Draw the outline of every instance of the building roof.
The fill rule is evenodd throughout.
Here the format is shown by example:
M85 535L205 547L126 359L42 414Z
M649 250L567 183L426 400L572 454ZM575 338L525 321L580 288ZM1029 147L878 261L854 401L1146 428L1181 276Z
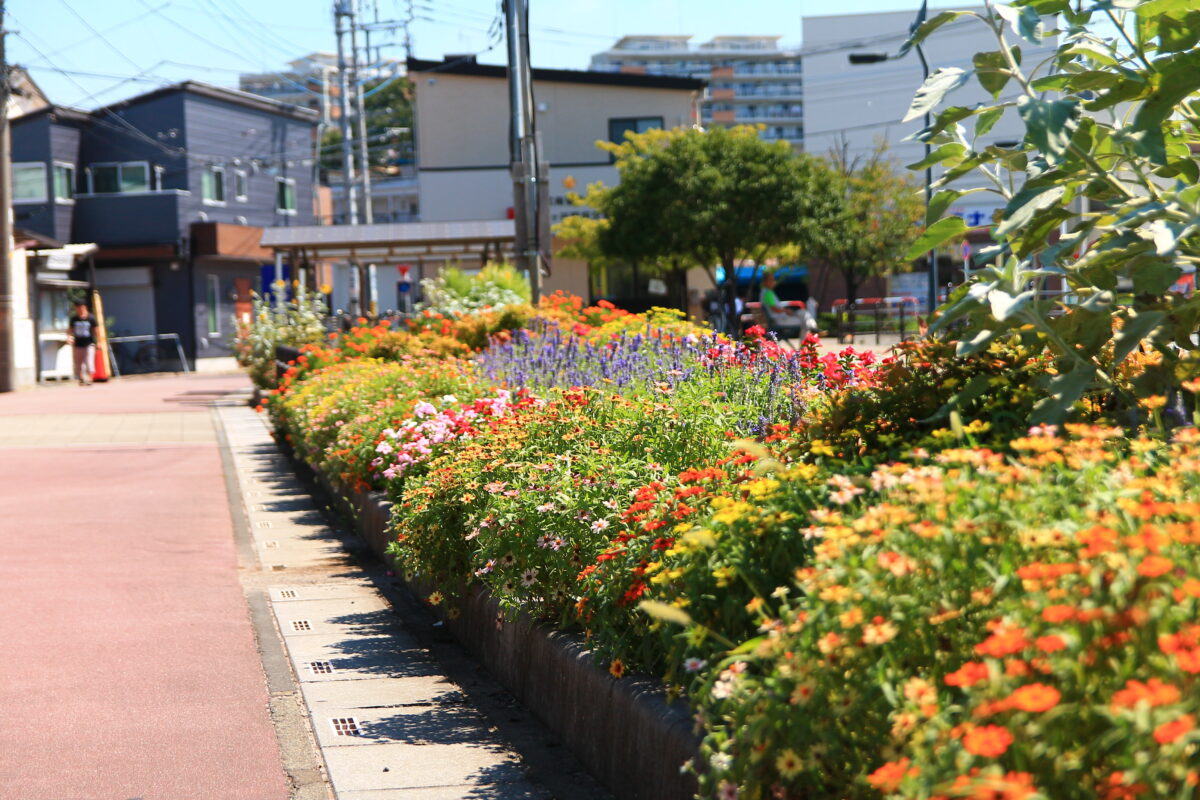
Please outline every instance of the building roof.
M593 71L533 68L532 74L535 81L649 88L695 91L702 89L707 83L701 79L625 73ZM448 74L507 79L508 67L478 64L473 58L451 58L445 61L430 61L410 58L407 65L410 74L433 72Z
M448 222L424 222L347 225L322 225L275 227L263 229L261 246L278 250L303 250L308 257L316 259L372 259L391 260L426 255L435 257L461 255L488 246L504 246L510 249L515 237L515 225L512 219Z
M11 120L14 125L26 122L45 114L53 115L57 119L79 122L88 122L91 118L89 112L72 107L56 105L49 105L22 115Z
M319 115L315 110L283 102L240 90L217 86L197 81L189 80L163 87L98 109L92 113L114 111L164 96L174 92L186 92L216 100L244 106L255 110L287 116L300 121L316 121Z

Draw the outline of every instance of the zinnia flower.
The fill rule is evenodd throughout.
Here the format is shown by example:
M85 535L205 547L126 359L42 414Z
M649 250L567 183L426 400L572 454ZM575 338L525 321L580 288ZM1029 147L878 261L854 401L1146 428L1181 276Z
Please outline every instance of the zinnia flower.
M1159 726L1154 730L1154 739L1161 744L1169 744L1194 729L1196 720L1192 714L1185 714L1172 721Z
M775 765L779 772L785 779L789 779L800 773L803 769L803 760L790 748L785 750L776 758Z
M623 677L625 670L625 666L621 660L618 658L611 661L609 671L612 676L616 678L620 678Z
M886 763L880 767L867 777L867 782L882 793L890 793L898 790L905 776L915 776L920 772L916 767L909 768L910 760L907 758L903 758L898 761Z
M1034 683L1017 689L1010 695L1009 700L1013 707L1028 712L1044 712L1056 706L1061 698L1060 692L1055 688L1039 683Z
M990 758L996 758L1005 753L1014 740L1010 731L1006 728L996 725L986 725L973 728L966 733L963 740L963 745L966 750L974 755Z

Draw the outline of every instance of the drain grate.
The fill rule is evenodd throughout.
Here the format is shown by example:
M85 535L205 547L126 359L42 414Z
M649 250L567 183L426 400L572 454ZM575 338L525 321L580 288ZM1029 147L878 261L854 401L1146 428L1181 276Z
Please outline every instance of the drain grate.
M295 631L311 631L312 629L309 620L294 620L291 625Z
M264 547L270 549L274 549L279 547L279 540L268 540L264 543Z
M331 723L336 736L362 736L357 720L352 718L332 718Z
M331 662L327 661L316 661L308 663L310 670L315 674L330 674L334 672L335 668Z
M268 529L273 527L272 522L268 521L259 521L255 523L256 527L263 529Z
M286 599L294 599L296 596L296 592L293 590L281 590L280 593L281 598Z

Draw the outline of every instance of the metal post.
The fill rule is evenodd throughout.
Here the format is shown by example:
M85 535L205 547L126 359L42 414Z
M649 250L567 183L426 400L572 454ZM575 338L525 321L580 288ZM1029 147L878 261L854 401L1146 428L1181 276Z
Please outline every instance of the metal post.
M540 143L535 130L532 78L529 61L528 12L525 0L505 0L505 14L508 51L508 73L511 120L510 129L510 153L514 194L515 249L518 268L525 270L529 276L532 302L537 303L541 295L542 231L548 229L548 223L543 224L543 215L548 218L549 208L539 202L539 188L545 179L539 173L545 171L545 165L541 162Z
M937 300L938 290L938 265L936 248L932 248L929 252L928 258L929 266L927 319L931 317L938 304ZM925 180L924 193L927 211L930 205L932 194L932 165L928 165L925 170ZM923 71L923 85L929 76L929 67L921 46L915 46ZM931 154L931 143L926 139L924 146L924 153L926 160ZM928 110L924 116L924 124L926 130L931 126L931 114Z
M275 250L273 283L272 285L275 301L275 305L277 309L282 309L284 304L284 295L286 286L283 275L283 253L279 250Z
M16 389L14 340L15 304L13 293L14 282L11 271L13 263L11 253L13 245L11 189L11 149L8 104L10 92L9 73L5 49L6 30L5 25L5 0L0 0L0 392L10 392Z
M358 223L358 217L354 161L349 122L349 108L347 99L349 88L347 72L349 67L345 57L343 17L348 15L347 0L336 0L334 7L334 13L337 43L339 94L338 102L343 172L343 183L347 213L346 223L354 225Z
M363 201L362 218L366 224L371 224L373 220L369 155L365 106L364 81L359 69L358 48L358 14L357 0L348 0L349 6L350 56L350 73L348 80L354 91L357 120L359 155L359 173L362 185L362 197Z

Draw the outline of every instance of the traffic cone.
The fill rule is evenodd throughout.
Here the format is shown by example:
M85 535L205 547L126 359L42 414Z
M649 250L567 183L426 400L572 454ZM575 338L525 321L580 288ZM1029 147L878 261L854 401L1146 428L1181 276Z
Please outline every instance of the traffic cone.
M93 381L107 381L111 376L111 367L109 361L107 335L102 300L98 289L93 289L92 296L92 305L97 323L95 362L93 369Z

